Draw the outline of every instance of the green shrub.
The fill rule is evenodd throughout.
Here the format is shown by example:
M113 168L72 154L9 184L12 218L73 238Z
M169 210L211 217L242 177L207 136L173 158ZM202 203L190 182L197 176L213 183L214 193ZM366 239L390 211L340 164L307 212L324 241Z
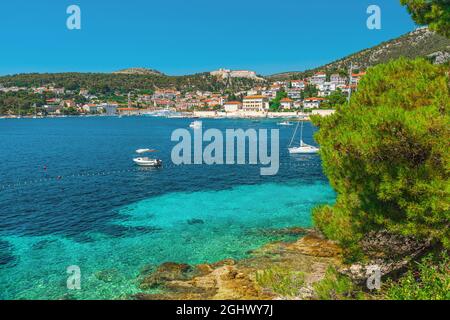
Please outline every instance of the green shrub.
M441 242L450 248L450 186L449 179L450 157L450 109L449 80L446 68L433 65L423 59L409 60L402 58L370 69L360 82L358 91L353 96L349 106L340 107L334 115L326 117L312 117L319 130L315 137L320 145L324 170L337 194L337 200L335 206L318 208L314 212L314 223L328 238L339 241L354 256L358 256L357 243L367 231L379 229L386 229L406 235L430 238Z
M359 299L363 299L364 295L357 288L348 277L339 274L333 267L329 267L327 271L324 279L318 282L313 285L317 298L321 300L340 300Z
M300 288L304 285L305 279L304 273L292 271L275 266L263 271L258 271L256 275L256 280L259 285L263 288L268 289L273 292L283 296L289 297L293 297L298 295Z
M448 254L443 254L437 257L430 255L421 260L415 271L409 271L397 282L390 281L387 285L385 296L387 299L396 300L450 300L450 262Z
M450 37L450 2L447 0L400 0L401 4L407 7L407 8L415 22L420 25L428 25L430 29L439 33L447 37Z

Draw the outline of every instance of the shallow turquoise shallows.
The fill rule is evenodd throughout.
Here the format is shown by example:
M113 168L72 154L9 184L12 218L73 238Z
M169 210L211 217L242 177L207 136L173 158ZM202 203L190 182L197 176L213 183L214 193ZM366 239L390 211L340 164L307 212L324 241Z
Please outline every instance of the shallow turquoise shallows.
M0 120L0 216L0 299L105 299L126 298L132 294L140 292L138 278L142 270L168 261L190 263L214 262L225 258L244 259L251 250L271 241L293 239L270 231L279 228L311 225L311 209L318 204L334 202L335 196L322 172L320 159L317 155L303 156L291 156L286 152L294 127L279 127L275 121L217 120L204 120L204 127L222 130L234 128L280 129L280 170L276 176L260 176L260 165L198 165L176 166L171 163L170 152L175 143L170 141L171 132L178 128L188 128L191 119L164 119L144 117L116 118L91 118L32 119ZM164 168L153 170L138 169L131 161L135 149L148 147L159 149L158 156L164 160ZM68 290L66 268L73 265L79 266L81 271L81 290ZM307 123L304 134L305 143L313 144L312 134L315 129Z

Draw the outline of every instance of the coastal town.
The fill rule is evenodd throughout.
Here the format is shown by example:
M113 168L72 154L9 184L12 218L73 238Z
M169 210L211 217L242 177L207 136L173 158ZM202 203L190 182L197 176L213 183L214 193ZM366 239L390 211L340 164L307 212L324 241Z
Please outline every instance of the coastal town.
M152 90L135 90L128 92L114 92L113 98L100 96L88 88L81 88L77 90L62 87L58 87L53 84L36 87L4 86L0 84L0 94L16 93L25 92L29 95L46 96L45 103L36 103L26 112L20 110L12 111L0 115L4 118L31 117L53 117L73 115L133 116L144 115L167 115L203 117L283 117L296 116L300 114L331 114L337 106L345 103L352 92L357 90L358 84L365 72L335 73L317 72L308 77L300 79L270 81L257 75L255 71L220 69L209 73L209 75L225 83L234 79L242 79L251 80L254 84L250 89L237 91L224 90L217 92L198 90L178 90L174 88L156 88Z

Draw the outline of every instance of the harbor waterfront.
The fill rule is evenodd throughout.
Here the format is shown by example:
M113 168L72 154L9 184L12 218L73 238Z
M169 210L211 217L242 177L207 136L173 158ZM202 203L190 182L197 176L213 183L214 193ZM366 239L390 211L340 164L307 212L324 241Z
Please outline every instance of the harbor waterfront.
M228 129L280 129L280 169L276 176L261 176L259 165L175 165L171 163L170 152L175 143L170 141L170 134L177 128L188 128L193 118L131 117L80 117L29 119L3 119L0 125L1 165L0 174L0 299L126 299L137 293L152 293L156 290L139 288L138 276L144 270L168 262L196 264L216 262L223 259L245 259L251 251L273 241L290 241L299 238L272 231L283 228L311 226L311 209L319 204L335 202L335 195L322 171L319 155L290 155L287 149L296 126L280 126L277 119L248 120L244 119L202 119L203 128ZM150 147L156 149L163 163L162 168L140 168L132 162L135 151L143 147ZM67 266L80 266L81 276L81 290L67 290ZM303 135L305 143L317 145L313 140L314 126L305 121Z
M312 115L327 116L332 114L337 110L333 109L323 109L313 110L308 113L298 111L292 112L269 112L247 111L243 111L241 110L233 112L213 111L202 111L180 112L165 110L160 110L156 111L152 109L137 109L130 111L122 111L119 116L150 116L176 118L207 118L211 119L219 118L242 119L283 119L287 118L309 120L311 114ZM90 115L75 115L82 117L88 117L109 116L105 114ZM19 117L14 115L8 116L0 116L0 119L13 119ZM68 117L67 115L53 115L45 117L52 118ZM31 116L21 116L21 118L37 118L39 117ZM39 118L44 118L41 115Z

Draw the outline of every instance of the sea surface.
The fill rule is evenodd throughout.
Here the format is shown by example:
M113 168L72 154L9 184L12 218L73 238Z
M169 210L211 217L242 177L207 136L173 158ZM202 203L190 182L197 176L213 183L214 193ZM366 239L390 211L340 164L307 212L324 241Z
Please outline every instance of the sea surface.
M251 250L271 241L292 239L270 231L280 228L296 226L311 227L311 209L318 204L334 202L335 195L323 173L319 155L289 155L286 150L296 126L278 126L276 120L249 120L215 119L203 120L203 129L280 129L280 169L276 176L260 176L260 165L174 165L171 161L171 151L175 144L170 138L174 129L187 128L192 119L171 119L148 117L70 117L54 119L0 119L0 299L109 299L126 298L140 291L138 278L141 271L169 261L194 264L230 258L238 259L245 258ZM164 161L164 167L157 169L137 168L132 161L135 149L154 148L159 151L156 155ZM68 266L79 266L81 273L81 290L67 290ZM306 122L304 130L305 143L315 144L312 135L316 129Z

